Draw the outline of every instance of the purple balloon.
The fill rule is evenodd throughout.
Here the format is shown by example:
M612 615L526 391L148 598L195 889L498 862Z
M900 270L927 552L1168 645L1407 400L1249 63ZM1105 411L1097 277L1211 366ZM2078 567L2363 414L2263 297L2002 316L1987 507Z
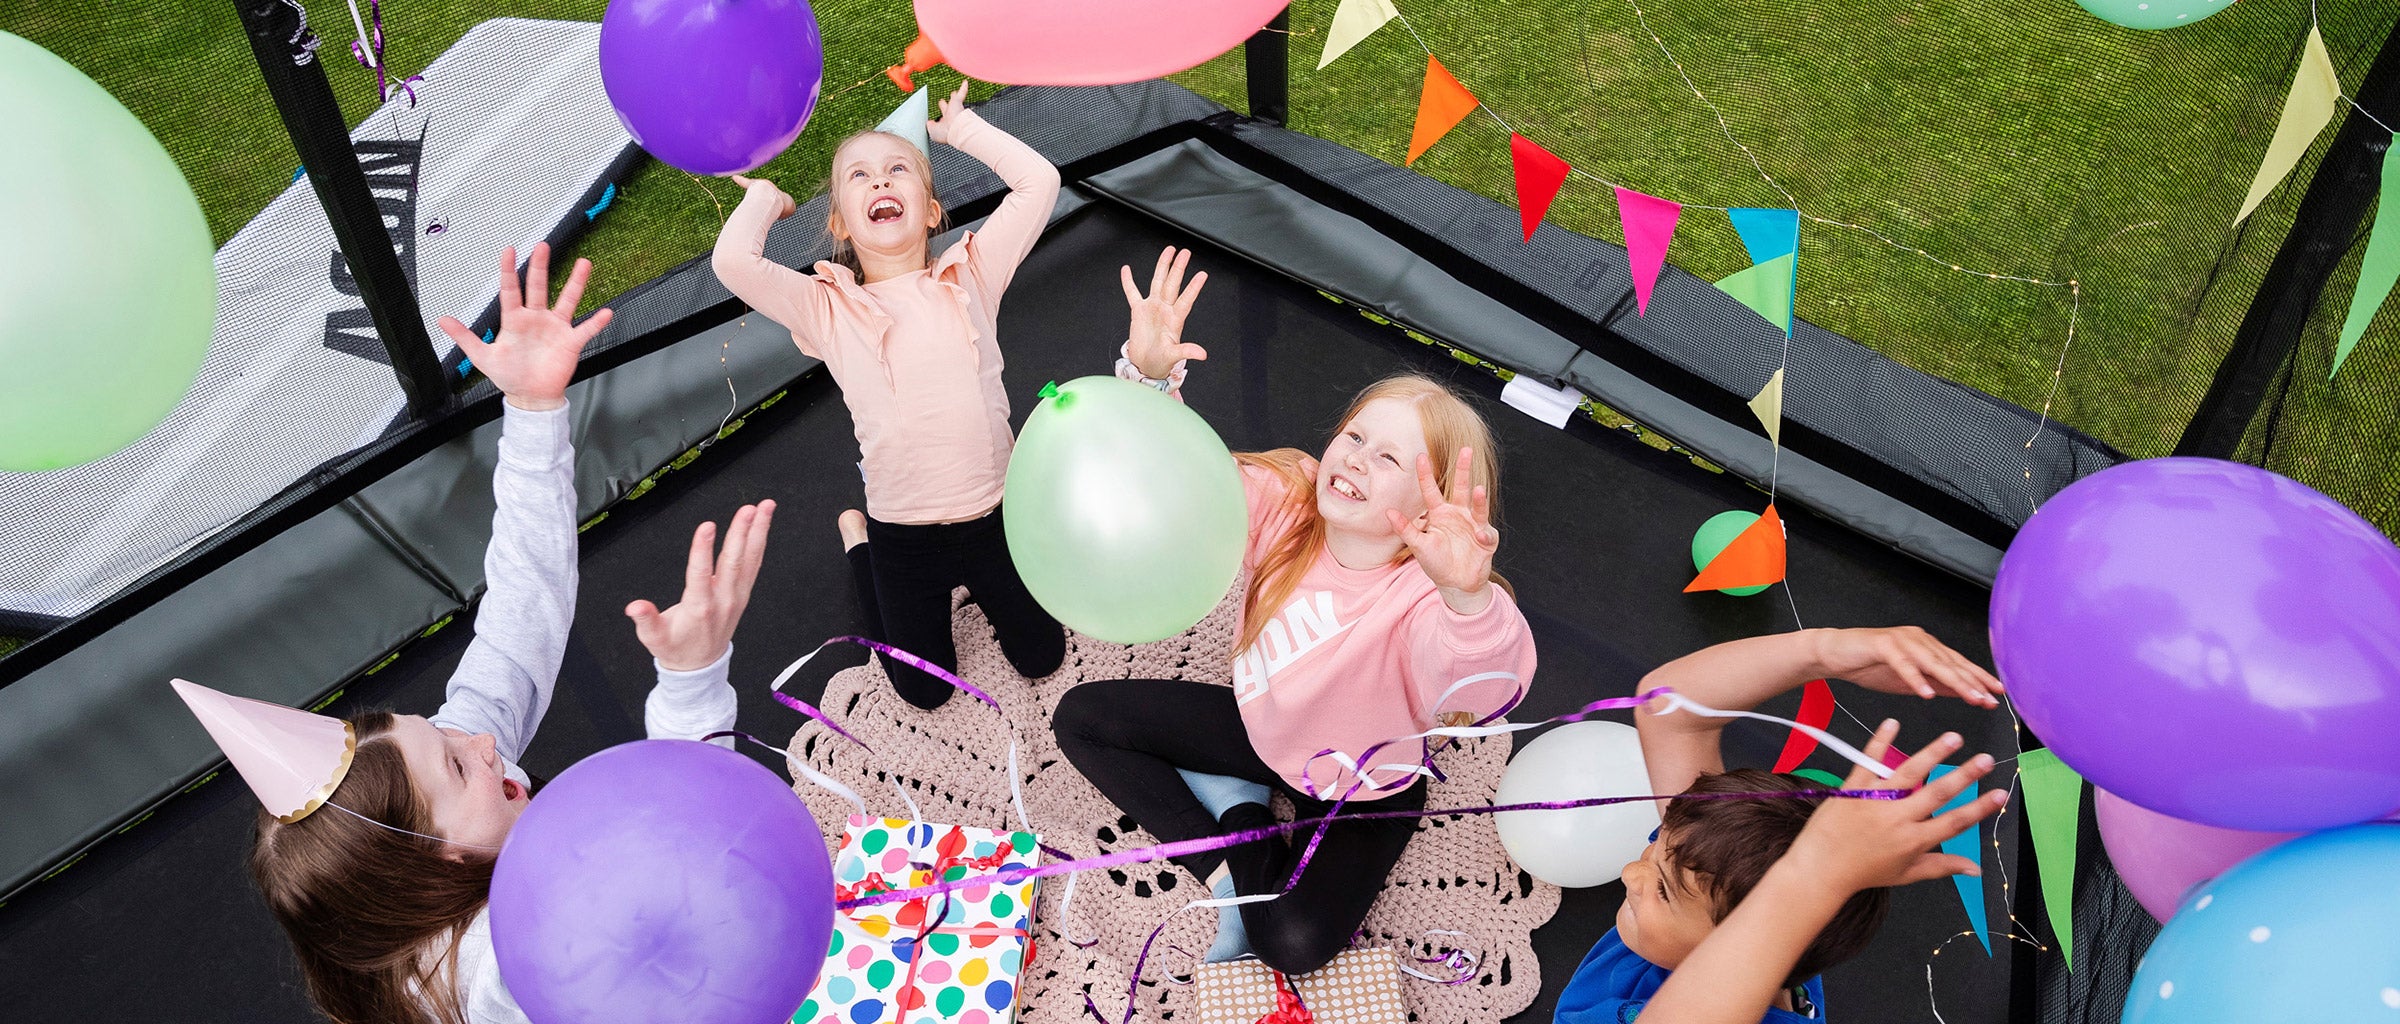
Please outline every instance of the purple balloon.
M500 972L510 992L533 1024L657 1024L753 1024L787 1021L805 1000L825 957L836 913L824 837L801 801L776 774L739 754L700 742L651 740L624 744L593 755L565 770L527 806L505 842L493 875L489 922Z
M636 142L660 160L694 174L715 175L750 171L776 157L800 134L819 98L823 66L822 43L812 10L806 0L612 0L604 16L598 50L604 88L619 117Z
M2172 917L2187 892L2256 853L2305 833L2239 831L2192 823L2146 810L2103 789L2095 791L2095 810L2099 830L2112 863L2128 890L2154 918L2162 922Z
M2187 821L2247 831L2306 831L2365 821L2400 807L2400 549L2356 513L2302 484L2255 467L2212 459L2166 458L2126 463L2091 475L2059 493L2022 527L2002 561L1991 600L1991 640L1997 666L2027 724L2066 762L2095 784L2149 810Z

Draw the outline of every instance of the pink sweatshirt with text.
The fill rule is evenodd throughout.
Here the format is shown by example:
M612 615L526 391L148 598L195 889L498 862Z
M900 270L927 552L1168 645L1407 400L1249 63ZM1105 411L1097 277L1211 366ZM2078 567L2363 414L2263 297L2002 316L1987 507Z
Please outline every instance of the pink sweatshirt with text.
M990 166L1011 190L979 231L969 232L923 271L862 285L847 267L822 261L808 274L772 262L762 253L776 210L773 200L754 191L733 211L719 237L711 261L717 276L736 297L790 330L800 351L827 364L850 410L862 458L868 515L888 523L939 523L975 518L997 506L1013 441L995 322L1001 294L1045 227L1061 187L1058 171L1037 152L968 110L945 118L950 145Z
M1482 719L1531 682L1537 660L1528 624L1510 596L1494 585L1491 604L1473 616L1456 613L1413 559L1370 569L1345 569L1327 551L1308 569L1291 597L1234 663L1234 687L1252 747L1290 785L1304 792L1303 767L1320 796L1331 801L1356 781L1333 757L1310 758L1328 748L1357 757L1379 742L1436 727L1441 714L1458 710ZM1250 571L1293 525L1286 484L1272 471L1245 466L1243 472L1251 532L1243 566ZM1416 764L1424 752L1420 742L1387 746L1368 764ZM1369 780L1392 788L1379 792L1361 787L1351 800L1373 799L1406 788L1399 772L1374 772ZM1456 682L1485 673L1514 674L1468 685L1443 698Z

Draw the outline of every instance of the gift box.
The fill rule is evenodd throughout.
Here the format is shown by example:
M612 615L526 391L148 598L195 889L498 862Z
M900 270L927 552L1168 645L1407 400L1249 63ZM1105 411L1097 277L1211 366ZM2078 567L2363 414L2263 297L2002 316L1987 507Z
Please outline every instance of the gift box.
M1408 1015L1403 1001L1397 955L1389 946L1347 950L1315 972L1288 980L1255 958L1201 965L1195 978L1201 1024L1257 1024L1266 1017L1280 1024L1312 1021L1316 1024L1407 1024Z
M808 998L793 1018L794 1024L1014 1024L1019 977L1033 956L1030 933L1038 879L1015 884L975 886L940 896L858 908L838 913L823 970ZM1036 865L1038 845L1035 835L887 818L852 816L833 866L837 898L845 899Z

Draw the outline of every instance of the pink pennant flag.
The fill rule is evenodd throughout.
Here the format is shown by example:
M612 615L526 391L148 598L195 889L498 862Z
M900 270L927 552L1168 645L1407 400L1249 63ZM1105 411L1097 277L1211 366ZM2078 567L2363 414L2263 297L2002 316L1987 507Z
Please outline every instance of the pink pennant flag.
M1681 208L1680 204L1617 186L1616 191L1632 280L1637 300L1637 316L1646 315L1646 307L1656 280L1662 270L1666 254Z
M1540 222L1571 171L1569 164L1523 136L1512 133L1511 150L1525 241L1530 242Z

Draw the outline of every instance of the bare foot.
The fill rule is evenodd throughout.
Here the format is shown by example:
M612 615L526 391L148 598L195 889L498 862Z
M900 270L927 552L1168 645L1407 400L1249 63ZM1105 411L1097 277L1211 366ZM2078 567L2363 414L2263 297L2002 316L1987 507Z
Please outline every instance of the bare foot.
M866 517L857 509L849 509L840 514L837 520L837 525L845 552L867 541Z

